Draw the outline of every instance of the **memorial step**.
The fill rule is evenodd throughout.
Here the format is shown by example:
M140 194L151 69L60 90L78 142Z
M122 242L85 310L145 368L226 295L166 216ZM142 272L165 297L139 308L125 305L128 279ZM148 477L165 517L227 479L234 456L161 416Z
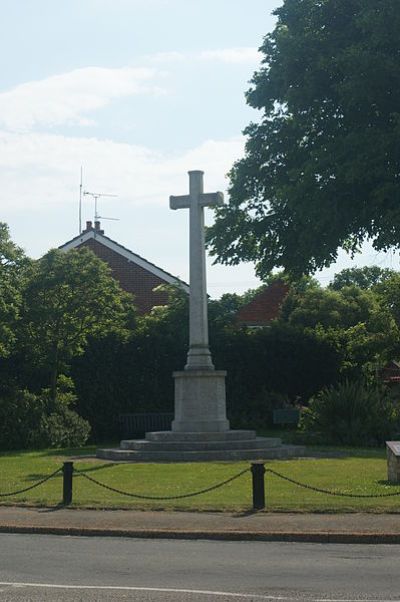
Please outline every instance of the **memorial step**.
M191 441L186 440L182 441L177 441L171 438L170 440L152 441L147 439L143 440L123 440L119 443L121 449L129 450L158 451L162 452L167 451L211 451L244 449L261 449L281 446L281 439L277 438L273 438L255 437L254 439L244 440L208 440L210 439Z
M190 441L188 442L212 440L213 441L248 440L256 439L256 431L252 430L239 430L232 430L213 432L185 432L165 431L147 432L145 436L148 441L166 441L170 440L175 442L178 441Z
M301 456L305 455L305 447L301 446L287 445L282 446L259 449L212 450L200 451L153 451L114 449L98 449L96 453L98 458L116 461L141 462L157 462L161 461L170 462L215 461L268 460L269 459L284 459Z

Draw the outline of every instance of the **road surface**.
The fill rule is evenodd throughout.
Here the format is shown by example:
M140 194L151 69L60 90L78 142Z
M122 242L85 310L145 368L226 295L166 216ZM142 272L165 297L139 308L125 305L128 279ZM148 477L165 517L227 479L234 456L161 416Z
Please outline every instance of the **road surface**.
M0 539L0 600L9 602L108 601L130 600L152 602L206 602L213 600L220 602L258 601L283 602L328 600L365 601L400 601L400 546L380 545L303 544L295 543L149 540L142 539L1 534Z

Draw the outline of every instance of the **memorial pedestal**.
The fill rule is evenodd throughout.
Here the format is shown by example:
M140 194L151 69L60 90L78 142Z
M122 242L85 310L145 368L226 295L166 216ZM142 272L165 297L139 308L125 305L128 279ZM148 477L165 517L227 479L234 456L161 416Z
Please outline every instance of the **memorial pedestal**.
M226 371L209 370L189 370L172 373L175 380L175 418L172 424L172 432L219 432L229 430L229 422L226 417L225 384Z

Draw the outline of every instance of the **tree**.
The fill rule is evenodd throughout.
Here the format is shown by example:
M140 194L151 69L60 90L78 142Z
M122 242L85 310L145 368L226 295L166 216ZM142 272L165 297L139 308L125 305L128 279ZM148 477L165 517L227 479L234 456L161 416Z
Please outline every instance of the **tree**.
M211 251L221 263L236 264L242 261L255 261L258 274L262 277L277 266L298 273L309 273L333 263L340 247L354 253L368 236L378 251L400 246L400 61L400 13L397 0L285 0L283 6L276 10L278 21L274 31L266 37L261 48L263 54L262 67L254 76L246 100L251 106L262 111L261 123L251 123L246 130L247 140L245 156L235 164L230 174L230 203L218 209L216 222L209 232Z
M329 284L329 288L333 290L340 290L345 287L352 286L356 286L362 289L369 289L390 278L395 273L392 269L386 268L381 268L377 266L366 266L362 268L353 267L345 269L334 275L333 281Z
M66 370L72 357L82 353L90 336L104 336L112 331L127 337L133 319L134 310L132 297L120 289L119 284L112 278L109 267L88 249L79 249L65 253L59 250L51 250L39 260L32 264L23 294L23 306L21 312L21 341L30 357L30 361L34 360L37 366L42 366L46 368L53 398L56 396L57 378L61 369Z
M0 357L7 357L13 349L16 339L15 334L17 321L19 313L21 301L21 290L23 273L29 262L21 248L14 244L10 238L8 226L4 223L0 223Z
M380 300L381 305L390 312L400 329L400 273L397 272L393 272L390 277L385 279L376 285L375 290Z
M364 290L355 286L348 286L338 291L319 288L311 288L301 292L291 291L284 303L281 313L281 320L297 328L301 328L306 332L313 332L323 340L329 341L342 354L342 371L359 375L361 371L370 368L376 369L377 365L393 357L399 351L399 327L389 307L382 302L382 298L373 290Z

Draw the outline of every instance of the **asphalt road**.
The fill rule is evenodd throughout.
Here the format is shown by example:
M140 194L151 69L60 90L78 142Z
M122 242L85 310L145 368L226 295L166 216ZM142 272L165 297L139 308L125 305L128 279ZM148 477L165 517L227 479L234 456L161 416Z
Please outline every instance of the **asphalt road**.
M213 599L222 602L267 600L271 602L316 601L400 600L400 546L390 546L248 542L187 541L46 536L38 535L4 535L0 536L0 600L10 602L69 601L109 601L130 600L151 602L172 601L206 602Z

